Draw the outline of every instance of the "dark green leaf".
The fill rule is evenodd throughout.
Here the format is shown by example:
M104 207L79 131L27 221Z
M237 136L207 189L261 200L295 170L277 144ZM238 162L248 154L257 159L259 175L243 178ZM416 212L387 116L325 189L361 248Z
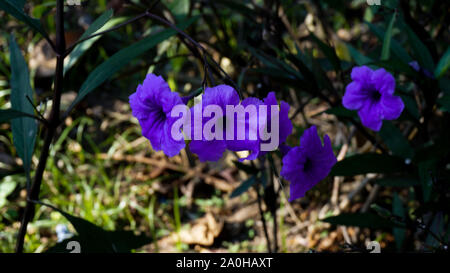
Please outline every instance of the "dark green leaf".
M25 2L24 0L3 0L1 1L0 2L0 9L15 17L17 19L25 23L32 28L40 33L45 37L48 37L39 20L34 18L32 18L24 13L23 9Z
M327 58L332 64L336 72L341 70L341 64L340 60L337 55L334 49L334 48L331 47L323 42L312 33L310 33L310 38L316 43Z
M31 114L27 113L26 113L12 109L0 109L0 123L7 122L8 122L13 119L21 117L28 117L35 118L35 116Z
M149 36L118 52L94 69L89 75L82 85L77 96L69 108L69 111L87 95L113 75L133 59L165 40L177 33L174 29L166 29L154 35ZM196 16L177 26L180 30L186 28L196 20Z
M389 23L388 27L384 36L383 45L382 47L381 60L388 60L390 55L391 43L391 41L393 33L393 28L395 21L396 17L396 13L393 13L392 17Z
M21 53L20 49L16 43L14 37L10 36L10 48L11 78L11 103L12 109L31 115L34 115L34 109L27 97L31 99L33 98L33 92L30 83L30 79L27 65L24 58ZM37 127L36 119L29 117L22 117L20 118L16 118L11 121L14 145L16 148L18 154L23 161L24 168L27 174L29 174L31 166L31 160L34 149L36 139Z
M333 107L326 110L325 113L335 115L339 117L343 117L354 118L358 116L356 111L349 110L341 106L336 106L338 107Z
M412 67L405 63L390 59L390 60L379 61L371 63L370 64L370 65L378 67L382 67L389 71L400 73L403 73L411 77L418 77L419 73L416 71L412 69Z
M346 44L347 47L349 51L351 57L352 57L356 64L360 66L368 64L373 62L374 61L370 58L360 53L359 51L349 44Z
M372 182L381 186L392 187L411 187L415 186L420 185L420 181L418 179L411 177L385 177L383 178L377 179Z
M370 213L343 213L336 216L329 217L322 220L320 220L334 225L354 226L358 227L375 229L390 228L397 226L397 224L393 222L378 215Z
M433 184L433 179L437 178L436 177L436 159L432 159L424 161L423 161L419 163L419 174L422 186L424 201L427 202L429 201L431 196Z
M215 0L214 2L225 6L230 9L242 14L252 21L254 21L255 17L254 16L254 10L253 10L246 5L240 1L230 0Z
M379 133L382 138L386 144L393 153L393 154L401 157L406 158L412 159L414 155L414 152L407 139L403 135L400 130L389 121L385 121Z
M415 58L419 63L422 68L427 70L431 72L431 74L434 70L434 62L432 57L428 49L416 35L408 25L402 21L400 21L400 26L406 33L408 37L409 44L412 48L414 52L414 56Z
M231 193L230 198L233 198L238 196L242 194L248 190L251 186L255 184L256 180L257 181L255 176L251 176L251 177L243 182Z
M390 218L392 217L392 213L388 210L382 207L377 204L371 204L370 207L372 209L380 216L383 218Z
M444 238L445 228L445 220L444 215L441 211L439 212L438 212L434 218L430 228L430 232L429 232L425 241L425 245L428 247L433 248L437 248L442 244L435 237L431 235L431 232L437 236L439 238Z
M73 50L68 57L68 61L64 66L64 75L77 61L90 47L93 43L101 37L101 35L99 35L83 42L77 45ZM79 41L84 39L90 36L99 30L109 21L113 14L113 10L109 9L96 19L83 34L79 39Z
M360 154L348 157L338 162L334 166L331 172L331 175L338 176L350 176L369 173L391 173L400 172L405 169L405 165L403 159L399 157L387 155L372 153L367 153L363 154Z
M408 54L404 48L395 39L391 39L390 43L392 52L401 60L406 64L412 61L411 57ZM366 23L374 34L375 34L380 41L385 39L384 38L385 34L383 30L377 26L368 22L366 22Z
M249 165L243 163L235 160L233 163L237 168L243 171L248 174L255 174L259 172L259 171L256 167Z
M438 104L440 104L443 108L445 111L450 112L450 94L447 94L442 97L438 99Z
M71 215L50 205L46 205L59 212L71 223L77 232L78 236L73 237L62 242L49 249L48 252L71 252L66 249L67 242L75 240L80 243L81 249L81 253L126 253L132 250L140 247L151 242L149 237L142 235L137 236L131 231L107 231L86 220Z
M397 218L404 219L405 217L405 210L403 206L403 203L396 192L394 192L393 202L393 206L392 211L393 211L393 215L399 217ZM395 240L397 249L401 251L406 235L406 230L402 228L394 227L393 229L393 233Z
M419 110L418 110L416 101L410 96L406 95L400 95L400 96L403 101L405 105L405 108L409 114L413 117L418 121L420 119L420 115Z
M434 73L435 77L438 78L442 77L450 67L450 47L448 47L446 51L442 57L441 58L436 67L436 69Z

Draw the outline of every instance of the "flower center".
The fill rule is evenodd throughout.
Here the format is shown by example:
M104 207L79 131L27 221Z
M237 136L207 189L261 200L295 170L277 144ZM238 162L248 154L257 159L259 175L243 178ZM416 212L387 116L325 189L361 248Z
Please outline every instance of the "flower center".
M303 166L303 171L306 172L307 172L312 169L312 161L308 158L307 157Z
M163 122L165 121L167 117L166 116L165 112L164 112L162 107L156 107L158 108L154 109L156 116L155 115L157 121Z
M374 101L378 102L381 98L381 93L378 91L373 89L369 91L370 93L370 98Z

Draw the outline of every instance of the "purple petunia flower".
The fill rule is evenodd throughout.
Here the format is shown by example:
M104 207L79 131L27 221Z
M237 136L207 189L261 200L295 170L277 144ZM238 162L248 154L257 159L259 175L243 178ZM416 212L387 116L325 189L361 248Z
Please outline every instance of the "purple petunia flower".
M191 113L193 117L195 112L201 106L202 116L205 110L208 105L215 105L219 106L223 114L220 118L226 119L225 114L227 105L232 105L234 106L239 104L239 95L231 86L225 85L221 85L210 88L206 88L202 98L202 103L195 105L191 108ZM198 155L200 161L216 161L220 159L227 146L225 135L226 130L222 130L224 135L221 140L216 139L206 140L206 136L202 134L202 139L198 140L195 139L195 130L199 130L203 133L203 128L196 129L194 121L192 123L192 132L191 134L192 140L190 144L190 148L192 152ZM209 120L216 117L202 117L202 124L204 125ZM226 121L222 121L225 127Z
M395 90L395 78L383 68L372 70L365 65L360 67L354 67L351 73L352 82L347 85L345 94L342 101L345 108L352 110L357 110L360 118L363 125L375 131L379 131L382 125L382 119L393 120L398 118L404 109L404 104L400 97L393 95Z
M267 152L261 150L261 144L269 143L268 146L277 148L280 144L284 142L292 130L292 124L288 117L289 105L282 101L279 107L274 92L270 92L268 96L262 101L256 98L250 97L245 99L239 103L239 97L237 92L231 87L227 85L221 85L211 88L207 88L202 98L202 103L194 105L191 109L191 138L190 149L199 156L200 161L216 161L221 158L225 150L250 152L248 156L239 160L253 160ZM214 118L220 118L223 126L222 139L216 139L211 136L202 135L201 139L195 139L195 131L197 130L198 134L206 132L199 128L195 128L194 116L196 111L202 114L201 118L203 126ZM261 136L260 130L266 129L267 134L272 138L275 134L271 129L271 120L278 120L278 130L276 139L263 140ZM204 117L206 107L213 105L218 106L222 112L221 117L212 116ZM266 119L261 118L259 106L267 105ZM276 116L271 117L271 106L276 105ZM241 110L246 109L251 112L242 115L236 113L241 112L237 107L242 107ZM237 112L230 113L227 110L227 106L232 106ZM250 108L254 107L252 114ZM238 138L239 135L244 138Z
M303 197L308 190L327 176L333 166L337 161L332 149L330 139L326 134L324 137L323 146L321 140L318 135L316 126L312 126L306 130L300 140L300 146L295 147L290 149L288 153L282 158L283 166L280 174L285 179L290 181L290 201Z
M278 113L279 125L279 142L277 146L280 147L281 144L285 142L287 138L292 132L293 126L291 121L288 115L290 107L289 104L284 101L280 101L280 109ZM270 114L270 109L269 111L271 105L278 105L274 92L270 92L264 100L264 104L268 106L267 119L267 123L268 131L271 131L271 120L272 118ZM259 155L263 155L268 152L261 151ZM269 141L260 141L263 143L267 143Z
M143 136L150 140L153 149L157 151L162 150L167 156L171 157L179 153L185 146L185 142L183 139L179 140L175 140L171 134L171 129L174 122L178 119L170 116L172 109L175 105L183 104L177 92L172 92L168 85L161 76L157 76L153 74L148 74L142 85L138 85L136 92L129 96L129 100L133 116L137 118L142 129Z
M234 126L233 130L234 134L234 140L226 140L227 149L238 152L241 151L248 151L250 152L248 156L244 158L240 158L239 161L249 160L253 160L257 158L260 154L260 141L258 137L258 127L259 121L257 113L258 113L258 107L264 103L260 100L254 97L250 97L245 99L240 103L244 108L248 106L254 106L256 111L255 115L248 115L248 114L243 117L234 116ZM238 140L238 127L245 128L244 132L245 140ZM254 140L250 139L251 132L256 137ZM251 129L250 127L251 122L255 126ZM227 113L227 118L230 119L229 113ZM225 129L230 130L230 127Z

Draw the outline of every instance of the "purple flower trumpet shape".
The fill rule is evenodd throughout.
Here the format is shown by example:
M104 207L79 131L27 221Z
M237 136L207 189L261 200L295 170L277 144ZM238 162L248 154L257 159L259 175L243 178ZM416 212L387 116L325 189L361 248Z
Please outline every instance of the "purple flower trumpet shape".
M393 120L398 118L404 109L404 104L400 97L393 95L395 90L395 78L383 68L373 70L366 66L353 67L351 74L352 82L346 86L345 94L342 100L344 107L351 110L357 110L360 118L363 125L375 131L379 131L382 125L382 120Z
M153 149L157 151L162 150L167 156L171 157L178 154L185 146L185 142L183 139L179 140L175 140L171 134L171 130L173 123L179 118L171 117L170 113L175 105L184 104L177 92L172 92L168 85L161 76L157 76L153 74L148 74L142 85L138 85L136 92L130 95L129 100L133 116L137 118L142 129L143 136L149 139Z
M290 195L289 202L304 196L306 192L328 175L334 165L337 161L332 149L330 139L326 134L324 137L324 145L318 135L316 126L312 126L305 131L300 140L300 146L294 147L289 150L282 160L283 166L280 174L285 179L290 181Z

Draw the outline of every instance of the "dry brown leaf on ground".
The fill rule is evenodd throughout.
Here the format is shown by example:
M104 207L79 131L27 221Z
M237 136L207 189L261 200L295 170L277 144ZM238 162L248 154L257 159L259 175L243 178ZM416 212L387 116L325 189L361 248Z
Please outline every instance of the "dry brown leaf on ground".
M214 239L219 235L222 230L223 226L223 219L217 219L211 214L213 213L208 212L202 217L198 219L191 225L189 229L183 229L176 233L172 233L170 236L174 243L178 241L178 240L183 243L191 245L195 245L210 246L214 243Z

